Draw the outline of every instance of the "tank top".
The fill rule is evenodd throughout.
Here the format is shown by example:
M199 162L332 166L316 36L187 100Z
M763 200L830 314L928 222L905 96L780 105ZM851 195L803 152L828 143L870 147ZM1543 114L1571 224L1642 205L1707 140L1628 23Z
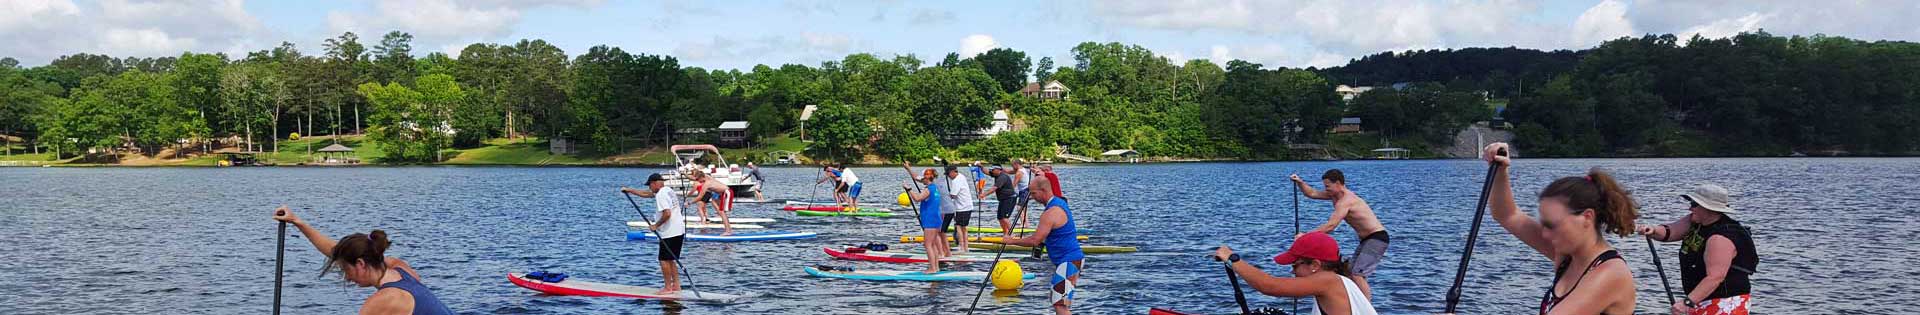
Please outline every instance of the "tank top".
M1032 174L1030 170L1020 170L1020 177L1019 175L1015 184L1015 189L1019 192L1027 192L1029 189L1029 183L1032 178Z
M1067 262L1080 260L1084 258L1080 245L1077 239L1076 225L1073 216L1066 199L1061 197L1055 197L1046 203L1048 208L1059 207L1062 211L1067 220L1060 227L1051 229L1044 241L1049 260L1054 266Z
M928 197L921 202L919 210L923 216L930 211L936 214L935 217L942 213L943 200L941 186L935 181L927 184L926 186Z
M1378 315L1377 311L1372 307L1370 302L1366 296L1351 279L1345 276L1337 276L1340 277L1350 304L1349 309L1350 314L1355 315ZM1319 303L1315 302L1309 314L1327 314L1318 307Z
M414 302L412 315L449 315L456 314L445 305L423 284L403 270L394 270L401 276L400 280L379 285L378 289L393 288L401 289L411 294Z
M1567 259L1556 268L1555 275L1542 298L1539 314L1544 315L1549 313L1559 303L1564 300L1566 296L1559 295L1554 291L1554 287L1570 266L1571 259ZM1577 279L1575 283L1567 292L1568 295L1577 290L1580 283L1584 278L1592 269L1600 264L1613 259L1621 259L1616 250L1608 250L1598 255L1586 268L1581 279ZM1607 315L1603 311L1601 315Z
M1751 286L1750 276L1757 266L1757 254L1748 229L1732 218L1724 216L1714 223L1706 226L1694 225L1682 241L1682 247L1680 257L1683 288L1689 292L1696 288L1707 274L1705 255L1707 239L1715 235L1725 237L1735 245L1736 253L1723 281L1709 294L1708 299L1716 299L1749 294Z

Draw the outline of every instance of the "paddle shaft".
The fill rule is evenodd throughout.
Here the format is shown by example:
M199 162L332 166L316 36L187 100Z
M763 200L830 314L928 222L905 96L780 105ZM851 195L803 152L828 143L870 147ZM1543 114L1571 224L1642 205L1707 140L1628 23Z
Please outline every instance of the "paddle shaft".
M1656 271L1659 273L1663 290L1669 300L1669 306L1676 302L1660 259L1655 245L1650 235L1645 237L1650 252L1653 258L1653 262L1656 267ZM1691 298L1689 298L1689 302L1691 302Z
M977 305L978 301L984 293L985 288L993 276L993 269L997 269L998 263L1005 251L1007 239L1003 238L1000 242L999 250L996 250L994 261L994 265L990 268L988 277L983 280L976 291L976 295L971 305L968 309L968 314L972 314ZM982 212L980 208L984 201L976 197L976 203L975 214ZM960 228L959 230L964 230L964 228Z
M1249 308L1244 294L1237 278L1236 274L1232 268L1232 262L1225 262L1223 265L1227 275L1227 278L1233 287L1235 300L1242 312L1241 314L1251 314L1250 308Z
M1489 199L1494 179L1500 166L1490 164L1481 192L1459 266L1456 272L1456 276L1447 294L1444 314L1454 314L1461 297L1464 277L1468 269L1473 251ZM1503 156L1508 155L1504 149L1495 154Z
M687 278L688 287L696 287L695 282L691 275L690 271L680 262L681 258L679 253L661 248L667 252L674 258L673 262L682 275ZM650 231L653 222L646 212L639 207L636 202L632 199L632 195L622 191L621 195L625 196L628 201L648 225ZM664 247L664 237L658 231L654 231L658 246ZM687 289L693 292L696 298L702 298L697 289ZM684 232L682 237L685 237Z
M272 314L279 315L281 307L284 269L284 256L288 222L280 222L278 232L278 243L276 249L276 271L272 307Z
M1296 235L1300 235L1299 210L1299 196L1301 189L1300 187L1293 187L1293 225ZM1299 298L1293 298L1290 304L1289 310L1293 313L1298 313L1298 304ZM1239 296L1239 289L1236 281L1236 295ZM1242 302L1243 312L1245 311L1245 306Z

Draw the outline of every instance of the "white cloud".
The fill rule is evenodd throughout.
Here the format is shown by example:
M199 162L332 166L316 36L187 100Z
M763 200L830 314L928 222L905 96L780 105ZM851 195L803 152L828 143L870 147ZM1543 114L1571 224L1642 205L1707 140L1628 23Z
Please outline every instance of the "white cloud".
M214 0L141 2L121 0L76 3L64 0L0 1L0 56L16 57L27 65L42 64L63 55L78 53L95 53L118 57L147 57L176 56L184 51L207 52L223 52L235 56L244 51L238 47L259 46L261 38L270 37L271 32L265 29L260 21L247 12L242 0Z
M1582 48L1596 46L1601 42L1626 36L1633 36L1635 32L1632 22L1627 19L1628 4L1615 0L1605 0L1588 9L1575 20L1569 46Z
M459 1L453 0L387 0L375 2L371 11L331 11L325 16L330 31L329 37L345 32L356 32L364 40L377 41L380 36L390 31L406 32L415 36L415 44L433 44L467 43L501 38L512 34L526 11L549 7L588 8L600 5L601 0L570 0L558 1L502 0Z
M1210 49L1209 55L1210 61L1222 64L1233 59L1231 55L1231 50L1227 47L1223 45L1213 45Z
M1540 4L1532 1L1512 0L1465 1L1391 0L1320 1L1302 0L1256 1L1251 0L1211 1L1167 1L1133 0L1101 3L1090 9L1097 20L1133 27L1184 32L1213 32L1286 42L1292 51L1320 51L1315 53L1289 54L1280 49L1263 48L1265 54L1296 62L1314 61L1314 54L1353 55L1396 50L1495 45L1504 46L1552 47L1560 44L1552 36L1566 27L1531 21L1525 18L1539 11ZM1242 59L1272 63L1232 46L1234 52L1243 52ZM1302 66L1293 62L1271 66ZM1267 46L1263 44L1250 44L1246 46Z
M963 58L975 56L998 47L998 44L992 36L981 34L972 34L961 39L960 44L959 53Z
M785 63L809 63L827 60L835 60L848 54L867 48L868 44L844 34L810 32L803 32L795 36L765 36L744 40L720 36L715 36L703 41L683 41L671 51L675 57L689 61L719 61L723 62L742 61L772 64Z
M1724 19L1703 25L1696 26L1679 33L1676 37L1683 39L1699 36L1707 38L1723 38L1732 36L1742 32L1757 30L1759 25L1773 16L1769 14L1751 13L1742 17L1731 19Z

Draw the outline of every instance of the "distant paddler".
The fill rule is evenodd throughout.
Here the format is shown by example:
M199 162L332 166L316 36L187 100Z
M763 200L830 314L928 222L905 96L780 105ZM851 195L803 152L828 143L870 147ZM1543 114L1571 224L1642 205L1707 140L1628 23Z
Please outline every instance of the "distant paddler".
M949 165L945 169L948 179L944 199L946 204L954 209L951 214L947 214L942 224L943 228L952 229L954 238L958 244L958 252L963 253L969 252L968 228L977 205L977 195L979 191L974 185L974 181L967 177L954 166Z
M1343 172L1338 169L1331 169L1324 172L1321 178L1324 190L1316 190L1297 175L1290 175L1290 179L1303 196L1313 199L1333 201L1334 206L1330 216L1325 223L1303 233L1332 233L1344 220L1356 233L1357 245L1350 261L1353 280L1359 283L1367 297L1372 297L1370 287L1367 280L1376 269L1388 248L1390 239L1389 234L1369 204L1349 188Z
M1505 142L1487 145L1483 157L1495 169L1488 203L1493 219L1523 243L1552 260L1555 265L1553 280L1545 293L1541 295L1539 314L1634 314L1637 289L1630 268L1605 238L1606 232L1622 236L1632 235L1637 212L1628 192L1607 173L1596 168L1581 176L1563 177L1552 182L1538 193L1539 217L1537 221L1518 210L1509 179L1510 158L1500 152L1510 152Z
M1014 180L1014 184L1017 206L1017 214L1014 221L1019 225L1023 225L1027 223L1029 202L1032 198L1030 188L1030 184L1034 178L1032 170L1027 167L1022 159L1014 159L1011 164L1012 168L1011 175Z
M1748 229L1729 215L1738 213L1733 206L1728 189L1712 184L1701 184L1680 197L1689 202L1689 214L1665 225L1640 226L1637 232L1655 241L1668 242L1682 242L1679 259L1684 299L1671 306L1672 314L1747 314L1750 302L1751 276L1757 266L1757 253Z
M692 193L696 202L701 203L696 207L699 211L703 223L708 222L705 210L709 204L713 207L723 225L723 236L733 235L731 222L728 218L733 206L734 193L730 187L717 179L700 171L693 171L694 178L699 184Z
M923 233L923 245L926 249L929 265L925 272L930 274L940 272L940 259L950 254L941 232L942 226L942 218L940 211L942 196L938 177L934 169L928 167L920 177L914 178L912 183L903 186L912 202L916 202L918 223ZM911 179L913 172L910 163L903 163L903 167L907 170Z
M1012 233L1015 229L1011 222L1016 205L1016 190L1013 178L1006 170L998 165L994 165L989 172L992 178L992 187L986 190L979 198L984 200L990 194L997 200L995 213L1002 232L1001 239L1011 239Z
M1036 178L1030 183L1029 191L1035 199L1043 203L1045 208L1040 217L1034 233L1024 238L1006 240L1005 245L1036 247L1044 246L1053 271L1050 283L1050 302L1056 314L1065 315L1070 313L1070 306L1081 271L1085 261L1085 256L1077 239L1077 229L1067 199L1053 194L1051 184L1044 178Z
M449 315L454 314L422 281L420 275L403 260L384 255L391 244L385 231L376 229L367 234L355 233L336 240L321 232L300 218L284 205L274 210L273 219L295 225L317 250L328 258L321 274L337 269L347 281L361 287L375 287L376 291L366 299L359 311L360 314L378 314Z
M1313 309L1309 314L1348 315L1377 315L1361 283L1353 279L1349 264L1342 261L1337 242L1324 232L1310 232L1298 236L1285 252L1273 257L1274 263L1292 266L1293 277L1275 277L1246 262L1230 248L1225 246L1219 247L1213 255L1216 260L1228 262L1231 270L1258 292L1274 297L1314 298Z
M760 185L753 185L751 188L756 200L760 202L766 202L765 195L762 189L765 183L765 180L759 168L753 162L748 162L747 167L748 171L747 175Z

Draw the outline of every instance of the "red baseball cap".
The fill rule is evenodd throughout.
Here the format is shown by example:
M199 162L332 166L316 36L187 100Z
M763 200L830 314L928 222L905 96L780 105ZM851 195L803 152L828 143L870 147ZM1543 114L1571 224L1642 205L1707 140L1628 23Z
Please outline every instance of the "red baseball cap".
M1274 262L1283 265L1290 265L1302 258L1326 261L1340 261L1339 246L1333 238L1322 232L1306 233L1295 239L1293 244L1283 253L1277 255L1273 258Z

